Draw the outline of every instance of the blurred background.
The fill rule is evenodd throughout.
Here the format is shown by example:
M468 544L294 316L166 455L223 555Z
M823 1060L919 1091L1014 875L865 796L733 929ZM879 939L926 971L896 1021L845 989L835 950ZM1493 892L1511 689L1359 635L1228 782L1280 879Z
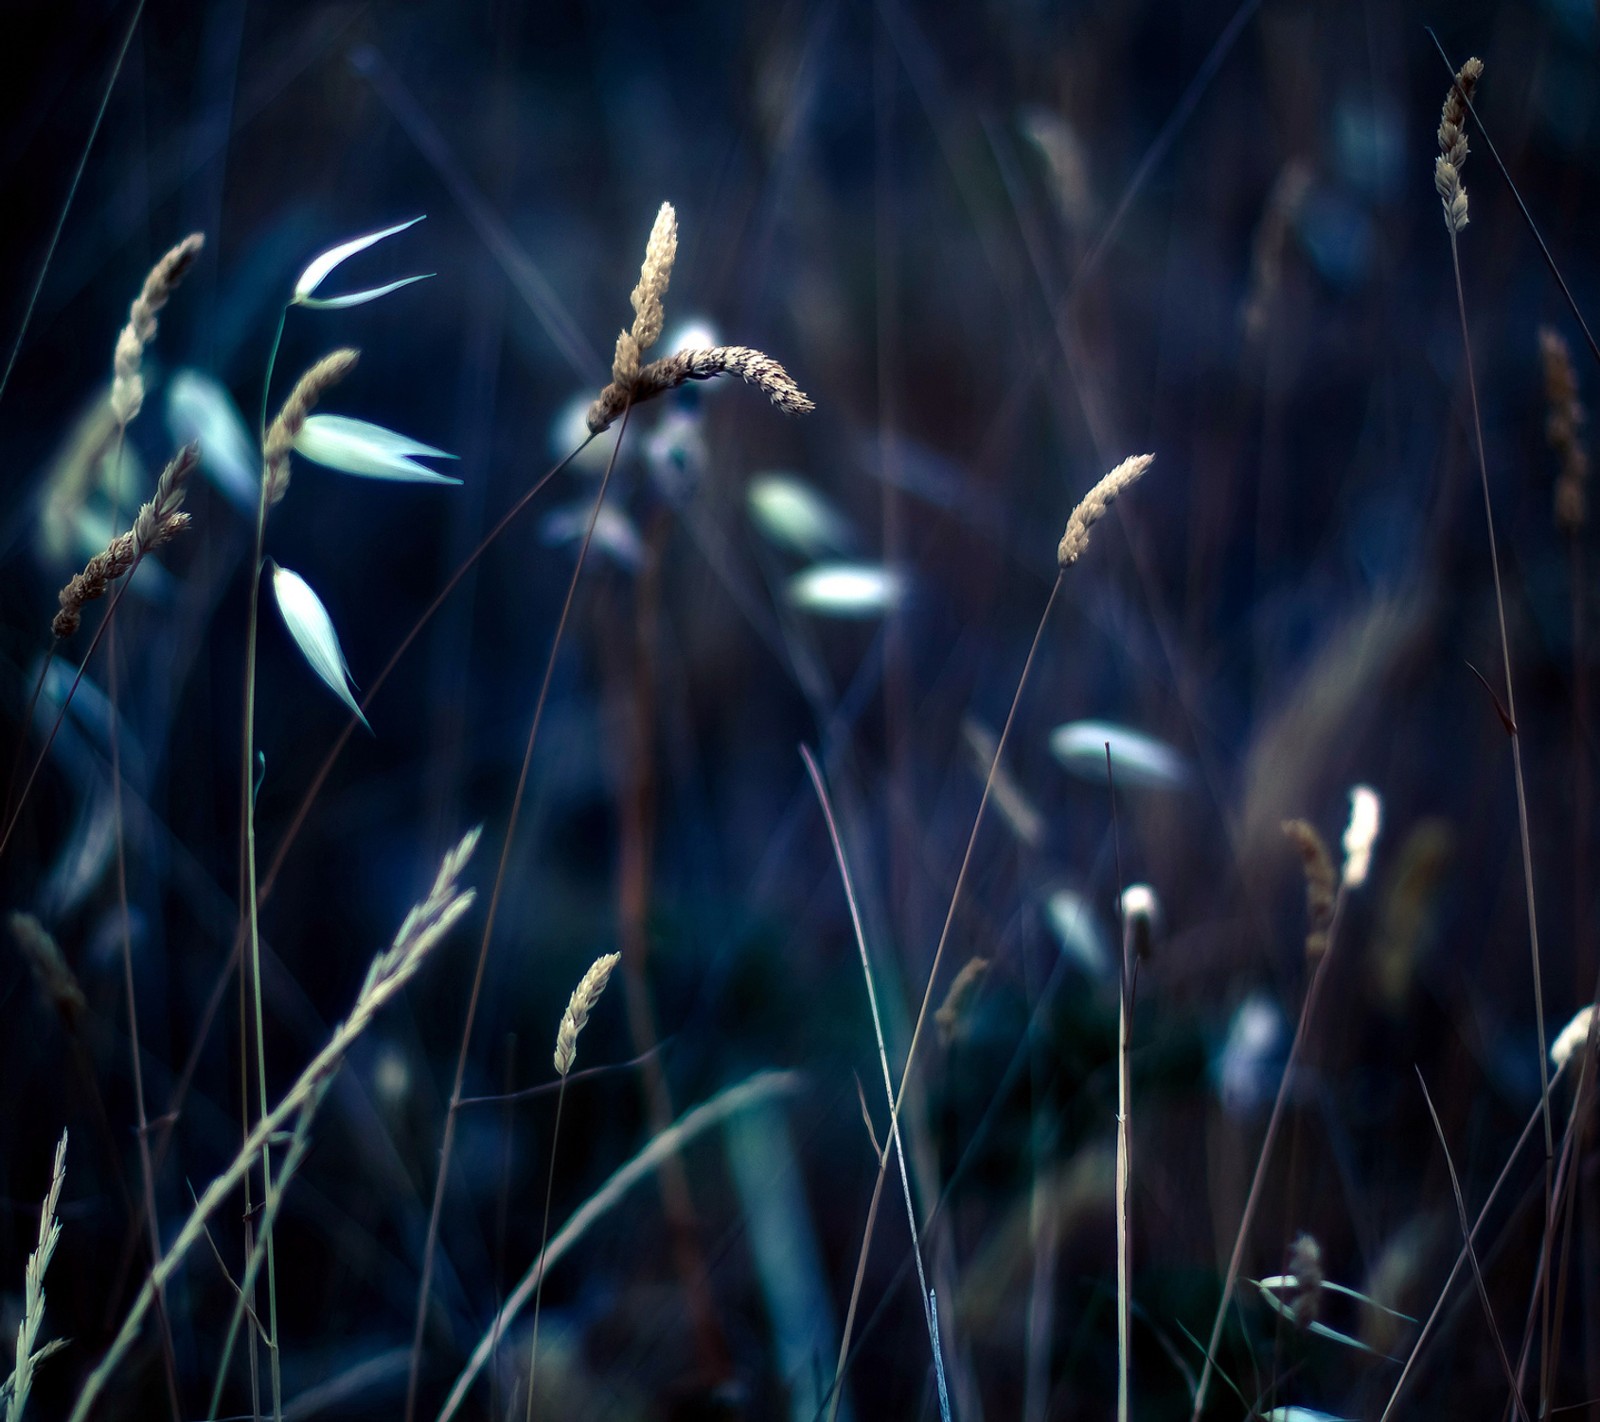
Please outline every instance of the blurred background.
M661 201L681 227L662 346L746 343L782 361L818 409L790 420L732 381L657 399L555 476L472 568L388 679L293 838L262 914L270 1095L293 1082L462 831L482 821L478 909L366 1036L335 1086L277 1227L284 1389L300 1416L399 1416L436 1166L487 898L547 657L607 454L617 463L558 652L486 971L450 1171L418 1408L430 1418L537 1251L555 1108L549 1052L568 992L602 951L625 961L582 1040L553 1175L557 1226L674 1117L761 1070L796 1079L635 1186L550 1273L541 1314L539 1408L588 1418L815 1417L826 1403L874 1184L888 1116L847 897L799 747L817 754L839 821L898 1074L999 734L1055 577L1055 544L1077 499L1127 454L1158 456L1066 575L1043 632L932 992L935 1007L971 957L989 967L921 1045L903 1126L956 1417L1103 1418L1115 1397L1114 1139L1119 887L1147 882L1162 907L1133 1023L1133 1411L1183 1417L1306 982L1304 881L1280 820L1308 818L1336 850L1357 781L1385 804L1371 881L1348 900L1225 1333L1207 1416L1291 1406L1376 1417L1418 1330L1350 1298L1331 1298L1323 1322L1364 1347L1289 1326L1247 1281L1283 1271L1298 1231L1319 1241L1326 1277L1419 1319L1437 1298L1461 1237L1422 1072L1474 1215L1540 1098L1539 1048L1509 740L1490 692L1504 677L1450 246L1430 177L1450 67L1484 58L1478 109L1582 311L1597 310L1597 9L1590 3L1216 3L631 5L146 3L125 4L17 2L0 68L0 340L13 363L0 400L0 747L14 788L42 750L101 611L43 668L56 591L148 491L176 442L203 432L193 528L136 575L56 734L0 863L0 900L55 935L85 1002L58 1012L10 936L0 950L0 1331L13 1337L54 1140L72 1132L46 1332L73 1342L39 1369L34 1413L61 1416L121 1319L147 1264L117 884L119 803L147 1115L171 1128L154 1189L166 1239L239 1145L239 1028L228 964L238 914L241 700L262 382L279 312L310 257L352 236L427 213L329 279L337 291L425 271L433 278L359 309L289 313L268 405L328 349L359 346L361 365L323 404L457 454L458 489L360 481L300 461L265 546L318 590L363 687L498 518L580 440ZM1600 370L1476 129L1461 259L1527 777L1548 1036L1595 996L1593 530L1558 520L1540 327L1568 340L1581 397ZM893 1170L867 1258L841 1417L937 1416L932 1357ZM265 867L347 719L265 600L259 640L257 833ZM93 443L117 333L151 263L191 229L208 239L145 360L150 392L117 474ZM220 1219L169 1295L177 1416L204 1416L244 1245L237 1213ZM1593 1153L1580 1153L1554 1403L1600 1398L1600 1225ZM1459 1283L1401 1398L1414 1414L1446 1416L1507 1393L1479 1304ZM1480 1241L1487 1286L1515 1361L1543 1233L1539 1151L1522 1151ZM530 1314L512 1324L463 1415L522 1415ZM148 1326L102 1415L172 1414L159 1330ZM249 1415L249 1379L236 1353L221 1415ZM805 576L842 562L870 572L845 586Z

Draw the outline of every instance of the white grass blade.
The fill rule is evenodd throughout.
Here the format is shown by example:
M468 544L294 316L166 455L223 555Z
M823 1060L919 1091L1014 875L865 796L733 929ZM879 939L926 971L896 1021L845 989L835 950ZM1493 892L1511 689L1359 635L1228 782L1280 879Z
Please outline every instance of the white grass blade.
M169 430L179 444L199 442L201 468L240 510L254 516L258 499L260 459L256 444L228 391L217 380L199 370L185 369L174 374L167 388L165 413Z
M378 425L345 416L319 414L308 417L292 446L303 458L352 475L406 482L460 484L460 479L438 473L415 461L413 456L450 459L457 457Z
M427 278L417 276L376 288L329 298L314 297L314 293L331 272L350 257L388 237L405 230L424 218L419 216L405 222L353 239L321 253L308 265L295 284L291 303L317 309L326 309L353 306L375 299L411 282Z
M287 628L311 667L370 731L370 726L352 694L348 668L330 617L321 601L303 578L288 569L275 565L272 571L274 594Z

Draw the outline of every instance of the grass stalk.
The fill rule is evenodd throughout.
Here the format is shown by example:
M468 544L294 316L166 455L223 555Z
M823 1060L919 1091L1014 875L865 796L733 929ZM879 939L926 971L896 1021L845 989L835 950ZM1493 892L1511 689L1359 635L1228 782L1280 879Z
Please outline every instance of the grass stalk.
M1485 513L1496 606L1515 787L1534 992L1545 1158L1545 1216L1547 1238L1554 1222L1554 1140L1549 1101L1549 1066L1529 816L1500 567L1487 471L1486 455L1460 266L1458 234L1454 227L1449 230L1453 275L1473 420L1475 446ZM1550 1332L1548 1278L1546 1274L1541 1306L1543 1347L1547 1349ZM1541 1413L1548 1400L1541 1391ZM1548 1368L1541 1366L1542 1379Z
M486 969L488 951L504 885L534 749L559 652L587 555L627 427L631 406L623 408L622 421L593 504L549 650L513 798L479 948L458 1055L454 1080L444 1125L419 1285L404 1413L405 1422L414 1422L427 1308L457 1118L461 1105L466 1066Z

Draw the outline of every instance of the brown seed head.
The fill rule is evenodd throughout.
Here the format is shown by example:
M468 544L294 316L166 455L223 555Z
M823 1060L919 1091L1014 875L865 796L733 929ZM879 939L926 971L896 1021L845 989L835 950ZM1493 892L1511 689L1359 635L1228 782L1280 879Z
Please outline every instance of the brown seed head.
M204 243L203 233L193 233L167 252L150 271L139 295L132 304L128 322L119 334L114 353L114 376L110 403L117 425L126 427L139 412L145 394L141 370L143 352L157 332L157 316L196 259Z
M33 915L14 911L9 917L9 927L41 990L61 1017L69 1031L75 1028L86 1006L84 994L54 938Z
M1581 436L1588 417L1579 399L1576 378L1568 346L1564 338L1553 329L1544 328L1539 331L1547 407L1546 439L1562 461L1555 488L1555 511L1557 525L1565 532L1574 533L1585 524L1587 510L1586 488L1589 472L1589 456Z
M952 981L943 1003L936 1011L935 1020L941 1044L948 1047L962 1034L966 1019L976 998L978 988L990 965L989 960L980 956L975 956L967 961Z
M322 358L302 375L268 430L263 452L263 475L267 508L275 507L286 494L290 479L289 462L290 452L308 417L326 390L346 377L358 362L360 352L351 348L341 348Z
M642 367L631 387L613 380L590 406L587 417L588 429L597 434L609 427L629 403L638 404L693 380L704 380L723 375L733 375L762 390L779 410L792 415L810 412L816 407L778 361L757 350L737 345L684 351Z
M188 483L199 456L198 444L190 443L179 450L160 475L154 497L139 508L131 529L115 537L104 551L89 560L82 572L73 576L58 595L60 610L52 622L52 631L58 639L72 635L81 623L81 610L86 603L104 596L111 584L131 570L144 555L167 542L190 523L189 515L180 511Z
M1306 889L1308 928L1306 951L1308 958L1314 962L1326 952L1336 897L1337 876L1328 848L1317 830L1307 820L1295 819L1284 822L1282 828L1285 835L1300 853Z

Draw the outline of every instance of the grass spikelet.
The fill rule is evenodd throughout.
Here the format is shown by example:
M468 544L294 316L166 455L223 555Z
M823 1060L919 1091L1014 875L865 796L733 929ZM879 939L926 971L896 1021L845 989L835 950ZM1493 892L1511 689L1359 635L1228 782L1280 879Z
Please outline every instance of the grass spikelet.
M732 374L757 387L784 413L799 414L811 411L814 405L779 362L759 351L741 345L687 349L641 367L641 355L660 338L664 316L663 298L669 283L677 246L676 214L670 204L663 203L652 229L639 281L630 297L636 316L631 329L618 335L611 381L589 407L585 420L592 435L604 432L630 404L638 404L692 381Z
M1576 378L1567 341L1553 328L1540 329L1539 338L1547 406L1546 437L1561 461L1554 494L1556 524L1563 532L1574 533L1586 523L1589 457L1580 435L1588 417L1579 399Z
M86 1007L84 993L54 938L33 914L14 912L8 916L8 926L40 989L59 1014L69 1031L74 1030Z
M988 958L974 956L965 963L952 982L943 1002L934 1015L941 1044L947 1048L963 1033L980 985L990 965Z
M204 244L204 235L197 232L189 235L165 254L149 272L139 295L132 304L128 321L118 336L114 353L114 375L109 406L118 425L125 428L138 415L143 402L145 390L141 369L143 352L157 332L157 316L198 256Z
M1468 224L1468 199L1460 174L1469 152L1465 126L1467 107L1484 69L1482 61L1474 57L1468 59L1457 73L1443 103L1438 134L1440 154L1435 163L1435 187L1441 199L1446 226L1452 234L1459 234Z
M1058 547L1058 566L1063 569L1075 563L1087 548L1091 527L1102 518L1115 498L1138 479L1148 468L1155 457L1152 453L1126 458L1095 485L1072 512Z
M8 1422L20 1422L31 1387L34 1364L38 1361L38 1340L45 1305L44 1278L59 1239L61 1226L56 1214L64 1178L67 1135L64 1131L56 1149L50 1186L41 1209L37 1243L26 1264L23 1316L18 1333L15 1366L11 1381L10 1403L6 1416Z
M359 359L359 352L351 348L341 348L320 359L302 375L269 428L263 447L263 476L266 488L265 501L267 508L275 507L286 494L290 482L289 455L309 416L323 394L331 387L348 376Z
M675 212L670 203L663 203L652 227L639 281L631 295L631 303L636 314L631 330L618 336L613 367L613 381L626 386L634 382L640 374L640 356L659 340L664 322L664 297L668 288L677 248L677 229Z
M558 1075L565 1077L573 1066L578 1035L586 1024L620 958L620 953L610 953L598 958L587 971L573 992L559 1025L553 1064Z
M1308 923L1306 950L1308 959L1317 960L1327 951L1328 931L1333 919L1337 885L1337 879L1329 851L1319 832L1305 819L1284 821L1283 832L1300 854L1305 882Z
M82 572L73 576L58 594L60 610L52 622L52 630L57 640L70 636L80 625L82 608L89 602L103 597L113 583L132 570L143 556L167 542L190 523L189 515L180 511L190 478L199 458L198 445L192 443L181 448L161 473L154 496L140 508L131 529L115 537L104 551L89 560Z

